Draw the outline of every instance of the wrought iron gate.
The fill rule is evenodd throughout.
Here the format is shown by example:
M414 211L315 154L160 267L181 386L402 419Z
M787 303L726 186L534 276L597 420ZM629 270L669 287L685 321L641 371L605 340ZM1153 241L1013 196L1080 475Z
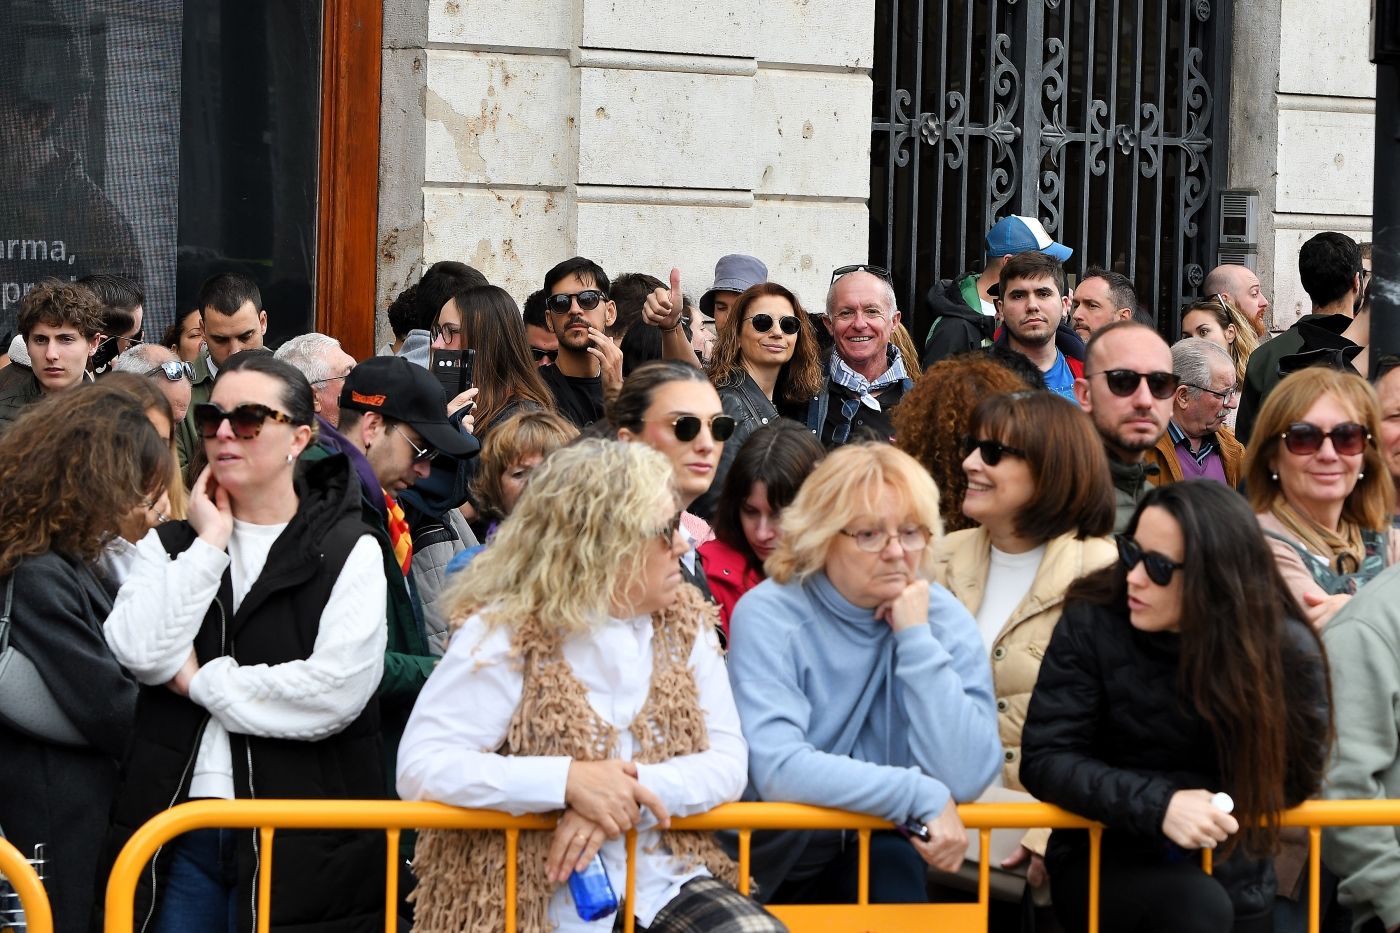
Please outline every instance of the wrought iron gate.
M996 219L1013 213L1038 216L1052 235L1075 250L1066 270L1075 277L1094 264L1128 274L1166 337L1175 337L1182 297L1194 293L1214 259L1218 241L1216 184L1225 177L1231 0L881 0L877 3L870 260L891 268L906 321L920 342L929 322L923 296L937 280L977 269L983 260L985 232Z

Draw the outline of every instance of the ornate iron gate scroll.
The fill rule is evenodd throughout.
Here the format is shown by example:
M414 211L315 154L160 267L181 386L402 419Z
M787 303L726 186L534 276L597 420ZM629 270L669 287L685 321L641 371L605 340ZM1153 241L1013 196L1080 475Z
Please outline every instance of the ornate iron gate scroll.
M1141 300L1170 339L1179 331L1177 311L1215 259L1218 237L1216 185L1225 179L1231 0L879 0L876 16L870 258L892 269L905 320L920 342L929 322L923 297L937 281L981 268L986 230L998 218L1012 213L1039 216L1052 236L1075 249L1066 269L1075 278L1092 265L1119 270L1136 282Z

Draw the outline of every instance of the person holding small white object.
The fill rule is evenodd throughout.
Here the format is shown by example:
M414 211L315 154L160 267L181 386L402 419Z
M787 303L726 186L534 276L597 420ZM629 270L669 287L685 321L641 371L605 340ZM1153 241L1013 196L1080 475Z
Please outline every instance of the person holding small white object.
M1221 483L1193 480L1155 488L1143 499L1119 542L1120 562L1072 584L1041 667L1022 733L1021 781L1036 798L1104 823L1099 913L1102 929L1143 933L1271 933L1276 884L1271 856L1278 851L1278 813L1319 791L1330 743L1328 674L1320 642L1282 580L1246 501ZM1066 931L1087 926L1089 842L1085 831L1054 831L1046 855L1055 910ZM1212 876L1202 872L1199 849L1217 849Z

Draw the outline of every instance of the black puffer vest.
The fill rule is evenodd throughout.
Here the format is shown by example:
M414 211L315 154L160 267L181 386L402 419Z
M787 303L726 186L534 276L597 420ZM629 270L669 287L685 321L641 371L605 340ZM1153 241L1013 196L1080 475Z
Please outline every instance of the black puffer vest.
M299 510L272 546L263 571L234 614L230 578L227 570L193 645L201 662L227 654L243 665L273 665L307 658L312 653L323 610L350 551L367 531L360 518L359 493L346 457L339 455L306 465L296 480ZM383 930L383 904L380 886L365 881L382 876L385 839L382 833L283 830L275 834L271 930L295 928L300 933ZM378 707L373 700L349 726L333 736L312 742L230 733L237 798L381 798L385 796ZM162 686L143 686L138 700L135 728L112 818L106 864L109 868L121 846L144 821L188 798L189 782L208 714L202 707ZM239 849L240 930L256 930L256 881L261 859L255 832L249 831ZM136 892L135 926L138 932L148 929L160 900L166 850L161 849ZM193 544L197 534L187 522L174 522L160 528L160 538L173 558Z

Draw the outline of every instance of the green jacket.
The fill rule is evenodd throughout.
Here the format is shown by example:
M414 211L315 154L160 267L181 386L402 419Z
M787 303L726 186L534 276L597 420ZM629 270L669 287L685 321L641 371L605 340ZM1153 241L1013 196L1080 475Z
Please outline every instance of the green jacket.
M1147 476L1157 470L1145 461L1133 464L1126 463L1120 460L1110 452L1108 458L1112 480L1115 491L1115 512L1114 533L1120 533L1124 531L1139 503L1149 488Z
M181 470L185 470L194 451L196 451L201 440L195 426L194 415L195 406L209 401L215 377L208 368L208 355L202 353L192 365L194 373L190 405L185 418L175 427L176 441Z

